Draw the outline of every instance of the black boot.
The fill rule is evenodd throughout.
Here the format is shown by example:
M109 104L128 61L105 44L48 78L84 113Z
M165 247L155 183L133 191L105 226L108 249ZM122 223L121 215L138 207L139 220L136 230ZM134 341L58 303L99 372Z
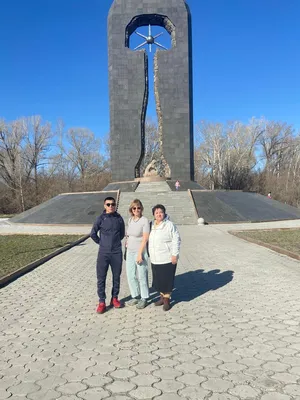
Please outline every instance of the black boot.
M160 299L156 302L153 304L156 306L160 306L164 304L164 299L162 295L160 295Z
M171 306L170 308L170 298L163 298L163 310L166 311L170 310Z

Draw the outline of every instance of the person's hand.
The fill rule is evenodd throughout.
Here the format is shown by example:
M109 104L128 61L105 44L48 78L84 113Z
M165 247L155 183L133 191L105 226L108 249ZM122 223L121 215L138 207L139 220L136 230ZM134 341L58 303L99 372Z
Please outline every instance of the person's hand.
M143 260L142 255L138 254L136 262L139 264L141 264Z
M177 256L172 256L171 258L171 262L173 265L177 264Z

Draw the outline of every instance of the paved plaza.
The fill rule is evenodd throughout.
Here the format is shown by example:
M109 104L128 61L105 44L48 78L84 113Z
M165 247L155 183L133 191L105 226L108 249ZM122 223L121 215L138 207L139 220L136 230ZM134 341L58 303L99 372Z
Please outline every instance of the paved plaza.
M168 313L151 304L142 311L128 306L119 310L109 310L105 315L96 315L95 310L97 304L95 266L97 247L90 239L53 259L2 289L0 295L0 399L61 400L96 399L127 400L136 399L177 400L181 399L230 400L246 399L279 400L300 400L300 262L227 234L227 230L238 226L212 225L208 226L181 226L182 248L173 298L173 307ZM129 293L124 269L120 298L126 299ZM13 233L17 230L4 221L0 225L0 233ZM288 226L299 226L299 222L288 221ZM82 234L87 233L88 228L82 228ZM65 231L73 234L72 228ZM62 233L63 227L56 230ZM247 225L253 229L255 224Z

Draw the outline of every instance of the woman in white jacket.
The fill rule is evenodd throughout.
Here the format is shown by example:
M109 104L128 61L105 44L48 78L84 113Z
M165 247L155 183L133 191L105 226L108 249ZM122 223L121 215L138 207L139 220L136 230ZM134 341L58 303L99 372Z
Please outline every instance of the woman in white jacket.
M152 269L153 286L160 294L160 299L154 304L157 306L163 305L163 309L167 312L170 308L170 299L174 284L174 280L179 253L181 240L177 227L169 220L166 214L166 210L164 206L158 203L152 210L154 217L149 238L149 251Z

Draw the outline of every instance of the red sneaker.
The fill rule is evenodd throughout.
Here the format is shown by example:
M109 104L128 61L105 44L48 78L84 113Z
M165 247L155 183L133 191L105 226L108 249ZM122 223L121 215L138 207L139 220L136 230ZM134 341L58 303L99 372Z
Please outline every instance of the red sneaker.
M97 313L101 314L105 312L106 310L106 304L104 302L100 302L98 305L97 309L96 310Z
M119 301L117 297L113 297L115 298L112 298L110 305L114 307L115 308L122 308L123 306L123 304Z

